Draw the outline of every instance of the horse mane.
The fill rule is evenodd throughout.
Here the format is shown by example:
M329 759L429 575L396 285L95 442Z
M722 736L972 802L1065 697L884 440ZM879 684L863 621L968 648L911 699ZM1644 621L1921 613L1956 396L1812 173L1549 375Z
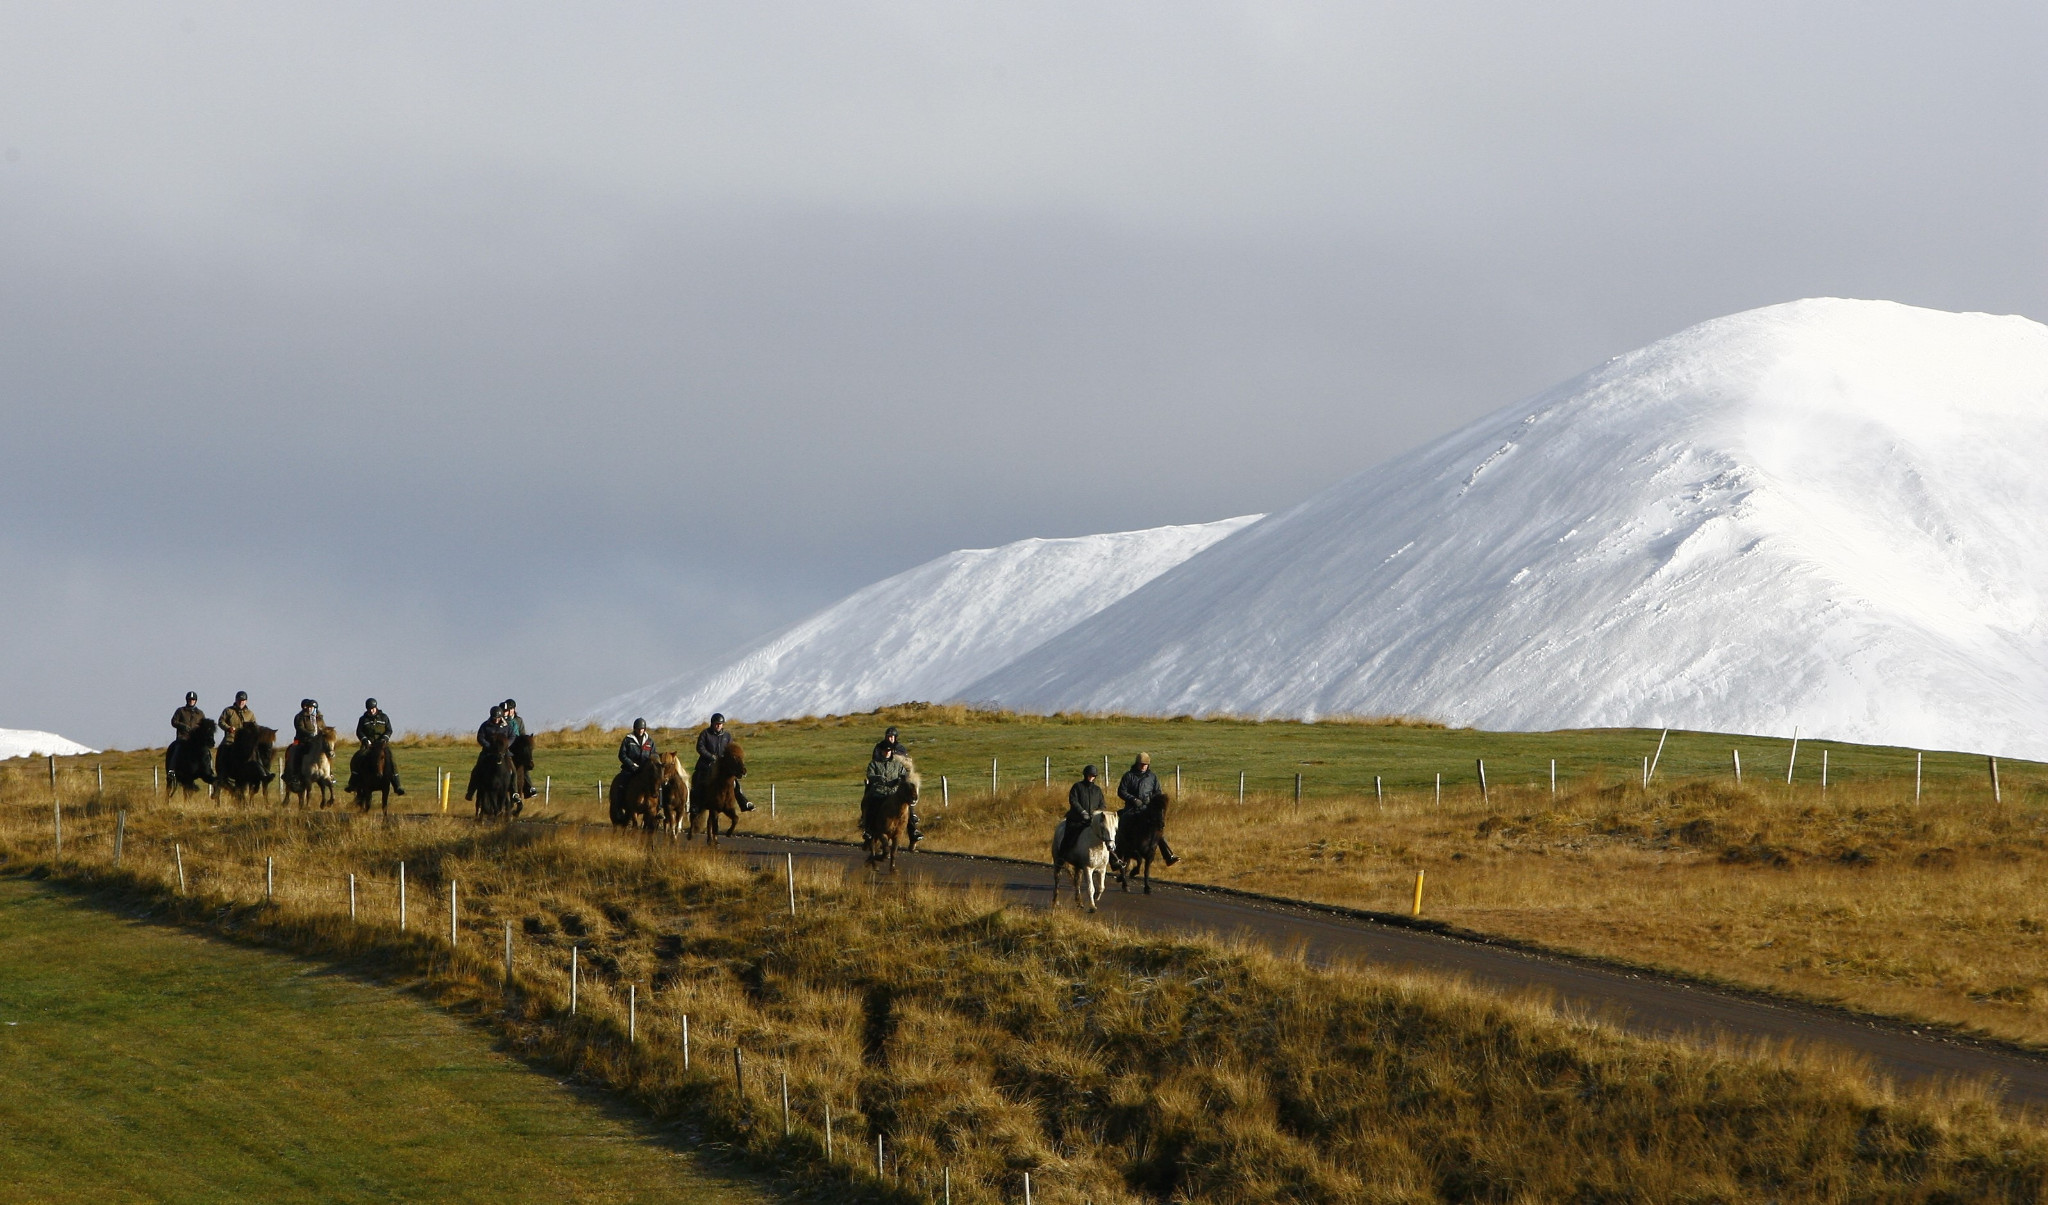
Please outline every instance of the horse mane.
M895 757L905 765L905 780L921 795L922 780L914 761L908 754L898 753Z

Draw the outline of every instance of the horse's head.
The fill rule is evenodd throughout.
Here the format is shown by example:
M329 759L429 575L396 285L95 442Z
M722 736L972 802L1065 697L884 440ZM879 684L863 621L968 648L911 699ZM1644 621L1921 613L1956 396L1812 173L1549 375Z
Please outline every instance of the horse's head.
M738 741L731 741L721 756L718 763L720 772L728 777L736 779L745 777L747 773L743 750Z
M336 746L336 731L330 726L323 725L320 730L318 741L323 753L331 756Z
M1093 814L1091 823L1097 834L1103 841L1114 844L1119 820L1118 814L1105 808Z
M243 731L252 731L251 739L254 745L253 752L260 757L267 758L274 752L277 731L273 728L251 725L244 725Z
M1155 794L1151 804L1151 809L1155 815L1162 819L1170 801L1170 796L1163 791Z
M215 722L209 718L203 718L192 734L192 738L208 747L213 747L217 736L218 728Z

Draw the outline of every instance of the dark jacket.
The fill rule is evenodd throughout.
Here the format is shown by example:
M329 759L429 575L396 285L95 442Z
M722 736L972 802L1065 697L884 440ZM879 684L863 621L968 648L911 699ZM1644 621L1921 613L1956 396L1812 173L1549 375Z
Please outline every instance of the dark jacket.
M637 772L655 757L657 751L650 732L641 737L629 732L622 740L617 756L623 773Z
M905 747L898 741L894 741L884 738L875 745L871 754L871 761L881 761L884 749L892 749L896 756L902 756L906 751Z
M1159 782L1157 777L1149 768L1142 771L1134 768L1128 771L1122 776L1117 789L1118 798L1134 809L1142 811L1150 805L1159 792Z
M1105 808L1105 798L1099 785L1091 780L1084 779L1073 784L1069 792L1069 808L1065 818L1071 823L1086 823L1093 814Z
M871 797L881 797L891 795L897 790L907 774L907 765L900 757L892 756L885 759L878 755L867 767L865 779L866 792Z
M206 718L204 713L197 705L187 704L179 708L174 712L171 722L181 740L190 736Z
M715 761L725 753L732 740L730 731L717 731L708 727L697 736L695 748L701 764Z
M358 741L365 745L381 740L388 741L392 733L392 725L387 714L380 710L374 713L366 711L359 719L355 731Z
M488 719L479 726L477 733L477 742L481 748L487 749L491 747L492 741L495 736L502 734L510 738L510 729L502 719Z

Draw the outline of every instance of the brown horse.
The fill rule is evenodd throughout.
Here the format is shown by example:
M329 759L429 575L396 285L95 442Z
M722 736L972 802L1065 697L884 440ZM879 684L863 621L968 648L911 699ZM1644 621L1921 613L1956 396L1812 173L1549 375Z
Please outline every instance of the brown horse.
M716 848L718 835L718 817L723 816L730 820L726 836L736 831L739 813L736 795L738 783L747 773L743 751L738 741L732 741L726 750L705 772L701 789L694 789L688 800L689 836L695 837L700 816L705 817L706 845Z
M865 792L862 803L862 820L863 846L868 855L866 865L872 867L887 860L890 873L896 872L895 856L902 836L907 829L911 806L920 799L921 780L912 761L907 755L897 753L896 758L905 764L905 776L887 793Z
M371 795L379 795L383 812L388 815L390 793L397 775L388 740L378 739L363 746L352 758L350 777L345 790L354 796L358 808L367 814L371 809Z
M332 756L336 744L334 728L323 725L316 745L309 749L295 742L286 755L283 782L287 802L294 797L300 806L310 806L312 790L317 787L321 795L320 806L325 809L334 803Z
M691 788L674 753L662 753L635 773L618 775L614 778L610 806L610 820L617 827L632 827L637 823L648 831L660 827L673 832L680 828L680 820L685 815Z

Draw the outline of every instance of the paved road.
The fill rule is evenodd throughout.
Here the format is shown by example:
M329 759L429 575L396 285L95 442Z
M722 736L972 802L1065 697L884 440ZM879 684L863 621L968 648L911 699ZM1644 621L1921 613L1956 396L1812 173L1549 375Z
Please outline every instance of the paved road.
M1282 950L1299 949L1308 960L1324 964L1348 962L1458 976L1475 985L1513 992L1539 992L1634 1032L1664 1038L1757 1040L1843 1048L1867 1058L1876 1070L1902 1080L1990 1077L2015 1103L2048 1104L2048 1059L2007 1048L1917 1032L1905 1025L1862 1019L1837 1010L1784 1004L1574 959L1537 953L1343 910L1265 901L1155 882L1153 896L1112 891L1102 908L1105 918L1141 929L1243 936ZM1050 906L1052 894L1049 868L1003 860L923 853L898 858L904 873L922 882L990 887L1036 907ZM736 835L721 842L724 851L752 857L792 855L808 864L857 870L859 851L845 845Z

